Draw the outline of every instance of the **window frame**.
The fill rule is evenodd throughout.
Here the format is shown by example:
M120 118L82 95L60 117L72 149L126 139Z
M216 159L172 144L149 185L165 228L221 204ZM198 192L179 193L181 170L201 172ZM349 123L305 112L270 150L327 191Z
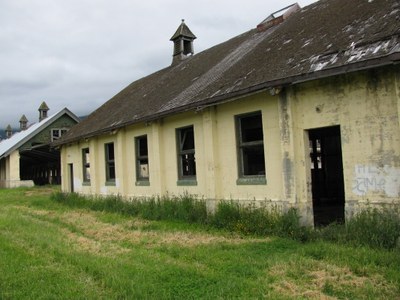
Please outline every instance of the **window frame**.
M91 181L90 174L90 151L89 147L85 147L87 148L82 148L82 169L83 179L82 181L84 185L90 185ZM86 171L89 170L89 172Z
M197 185L197 180L196 182L197 176L196 159L195 134L194 125L190 125L182 127L176 129L176 133L177 155L178 179L177 185ZM186 141L182 141L182 133L189 130L193 132L193 149L183 149L184 143ZM183 169L185 165L183 155L193 155L193 159L190 158L186 159L188 164L189 160L193 160L194 174L189 175L185 175Z
M111 143L105 143L105 159L106 183L111 185L115 185L116 177L116 173L115 154L115 147L114 142L109 142ZM112 144L113 150L113 158L110 158L110 150L109 148ZM114 177L111 177L111 170L112 166L114 170Z
M136 176L136 185L149 185L150 179L149 167L148 142L148 138L147 134L135 137L135 148ZM141 173L141 161L143 160L147 160L147 168L148 176L146 177L142 176ZM140 152L141 148L141 141L146 138L146 150L147 154L143 156Z
M264 135L264 129L263 124L262 111L255 111L253 112L235 115L236 139L237 155L237 164L238 174L237 185L262 185L266 184L266 165L265 158ZM245 157L244 149L262 147L262 149L264 160L264 174L245 174L245 162L244 155ZM253 116L260 116L262 135L262 140L251 141L247 142L243 141L243 133L242 120Z
M69 129L70 128L53 128L50 130L50 134L51 142L53 142L60 139ZM56 137L54 136L54 132L57 132L58 134L58 136Z

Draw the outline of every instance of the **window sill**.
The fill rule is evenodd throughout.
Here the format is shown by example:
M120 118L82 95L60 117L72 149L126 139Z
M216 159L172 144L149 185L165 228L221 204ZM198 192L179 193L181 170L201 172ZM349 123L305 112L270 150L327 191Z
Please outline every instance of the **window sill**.
M105 186L116 186L116 182L114 181L106 181Z
M266 185L267 183L266 178L264 177L245 177L237 179L236 184L239 185Z
M177 181L177 185L180 186L197 186L197 180L195 179L181 179Z
M91 182L89 181L84 181L82 184L82 186L91 186Z
M150 186L150 182L147 180L139 180L141 181L136 181L135 184L137 186Z

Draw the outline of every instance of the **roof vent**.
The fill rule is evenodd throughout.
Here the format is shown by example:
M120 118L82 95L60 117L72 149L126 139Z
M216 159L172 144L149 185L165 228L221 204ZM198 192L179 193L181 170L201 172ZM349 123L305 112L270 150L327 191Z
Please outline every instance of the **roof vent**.
M7 139L11 138L11 137L13 133L12 129L10 124L6 127L5 131L6 137Z
M287 19L294 13L300 10L301 8L298 3L294 3L273 13L264 20L259 24L257 26L257 30L260 32L264 31L283 22Z
M20 120L19 119L20 125L20 130L23 131L27 129L28 120L24 114L23 114Z
M196 37L190 30L182 18L182 22L170 40L174 42L174 46L173 59L172 65L187 58L188 55L194 55L193 42Z
M38 110L39 112L39 122L46 118L47 118L47 113L49 109L49 108L46 103L46 102L43 101Z

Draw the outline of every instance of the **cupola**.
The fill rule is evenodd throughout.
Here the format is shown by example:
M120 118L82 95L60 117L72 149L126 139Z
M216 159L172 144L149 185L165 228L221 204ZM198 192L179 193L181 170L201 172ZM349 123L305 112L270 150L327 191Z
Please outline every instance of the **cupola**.
M189 56L194 54L193 42L196 37L191 31L185 23L182 18L182 22L170 40L174 43L173 58L172 65L173 65L183 60Z
M23 114L20 120L19 119L20 126L20 130L22 131L27 129L28 120L24 114Z
M12 134L12 129L10 124L6 127L5 132L7 140L9 138L11 138Z
M46 118L47 118L47 113L49 109L46 103L43 101L38 110L39 112L39 122Z

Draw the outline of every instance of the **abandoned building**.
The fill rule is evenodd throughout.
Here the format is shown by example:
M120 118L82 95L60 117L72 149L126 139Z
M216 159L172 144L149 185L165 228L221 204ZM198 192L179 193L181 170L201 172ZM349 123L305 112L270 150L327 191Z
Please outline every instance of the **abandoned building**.
M28 120L24 114L20 120L20 131L14 134L9 124L6 129L6 138L0 142L0 188L4 188L50 184L61 184L60 159L60 154L59 150L51 148L51 143L58 139L74 125L79 122L79 118L75 116L72 112L65 108L48 118L48 107L44 101L39 108L39 122L28 127Z
M285 210L291 207L297 208L305 224L322 224L346 219L367 205L400 205L400 2L396 0L321 0L304 8L295 4L271 15L252 29L210 49L194 54L193 44L196 37L183 21L171 39L173 43L173 58L170 66L132 83L70 130L59 143L61 150L63 191L102 195L117 194L128 197L188 193L207 200L210 208L221 199L255 202L260 205L277 206Z

